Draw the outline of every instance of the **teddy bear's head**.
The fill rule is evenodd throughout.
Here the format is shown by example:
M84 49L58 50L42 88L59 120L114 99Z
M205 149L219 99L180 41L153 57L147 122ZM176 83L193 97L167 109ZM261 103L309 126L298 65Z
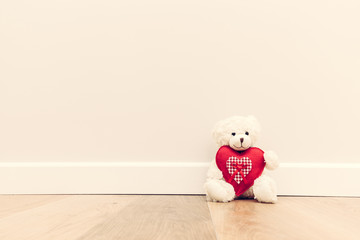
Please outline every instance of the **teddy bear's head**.
M234 116L221 121L216 124L213 130L212 135L218 145L221 146L228 145L233 149L237 151L243 151L253 146L256 141L260 131L260 126L256 118L252 116L242 117L244 116Z

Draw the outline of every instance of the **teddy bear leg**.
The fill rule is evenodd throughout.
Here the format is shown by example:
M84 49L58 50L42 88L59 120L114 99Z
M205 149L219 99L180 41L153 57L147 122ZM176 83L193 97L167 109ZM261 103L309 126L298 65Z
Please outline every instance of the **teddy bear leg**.
M232 185L228 183L223 180L213 179L209 179L205 184L205 189L208 201L228 202L233 200L235 197L235 192Z
M253 187L254 196L257 201L267 203L273 203L277 202L277 190L276 186L275 181L268 176L264 175L263 175L256 179L254 184Z

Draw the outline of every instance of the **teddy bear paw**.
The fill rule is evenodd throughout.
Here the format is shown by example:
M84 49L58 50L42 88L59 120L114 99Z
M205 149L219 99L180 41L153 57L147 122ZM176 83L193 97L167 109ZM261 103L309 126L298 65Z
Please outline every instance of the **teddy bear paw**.
M235 197L235 192L231 184L228 183L222 180L213 179L209 179L205 184L205 188L207 197L206 197L208 201L221 202L227 202L232 201Z
M264 153L264 157L266 164L267 165L265 165L268 170L272 170L276 169L279 165L278 157L276 153L273 151L267 151Z
M267 203L276 203L277 201L277 188L275 182L269 177L265 175L263 175L256 179L253 186L254 196L255 199L260 202Z

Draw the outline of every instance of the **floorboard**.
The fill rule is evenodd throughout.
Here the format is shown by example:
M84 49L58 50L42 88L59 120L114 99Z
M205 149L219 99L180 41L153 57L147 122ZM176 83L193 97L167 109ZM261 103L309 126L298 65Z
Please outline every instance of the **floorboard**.
M279 240L285 239L300 240L321 240L325 239L344 240L360 239L360 198L341 198L319 197L280 197L277 204L263 204L259 203L254 200L239 200L228 203L208 203L217 235L219 240Z
M6 213L0 220L0 240L7 240L86 240L109 240L116 239L137 240L152 239L157 240L186 239L204 239L211 240L215 239L215 233L206 201L204 196L200 196L132 195L127 196L121 195L76 195L43 197L43 201L27 194L28 200L22 196L0 196L2 207Z

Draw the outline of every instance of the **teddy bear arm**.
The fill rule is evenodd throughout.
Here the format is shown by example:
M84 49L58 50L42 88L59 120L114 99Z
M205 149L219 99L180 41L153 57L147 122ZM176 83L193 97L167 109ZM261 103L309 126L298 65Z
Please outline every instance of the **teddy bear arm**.
M223 178L223 174L222 173L217 166L217 165L214 159L211 163L207 173L207 178L210 179L221 179Z
M279 165L278 157L276 153L273 151L267 151L265 152L264 153L264 158L266 163L265 168L269 170L275 170Z

